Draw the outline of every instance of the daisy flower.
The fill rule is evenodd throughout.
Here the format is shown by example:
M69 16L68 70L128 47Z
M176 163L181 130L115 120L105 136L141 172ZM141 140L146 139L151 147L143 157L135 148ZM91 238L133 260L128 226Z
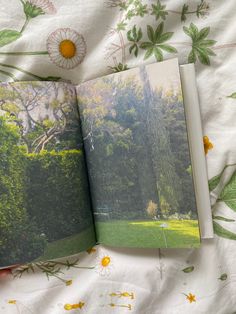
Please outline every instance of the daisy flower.
M95 268L98 273L102 276L108 276L110 273L113 266L112 264L112 260L110 256L105 254L97 258L97 264Z
M74 30L69 28L60 28L50 34L47 40L47 48L49 56L53 63L60 67L67 69L72 69L82 62L85 56L86 52L86 44L83 36Z
M27 17L29 18L33 18L38 16L39 15L50 14L54 14L56 13L56 9L51 1L47 0L29 0L25 1L22 1L22 3L24 7L24 11Z

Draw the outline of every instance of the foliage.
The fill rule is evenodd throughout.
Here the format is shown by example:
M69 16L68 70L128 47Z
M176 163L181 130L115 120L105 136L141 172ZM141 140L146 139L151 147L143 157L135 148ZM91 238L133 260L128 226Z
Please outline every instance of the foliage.
M179 10L170 10L163 1L158 0L153 3L148 4L144 4L142 0L129 0L125 1L119 0L106 0L108 7L113 8L117 7L122 13L122 18L112 30L112 34L116 35L118 41L113 42L107 49L107 58L112 58L116 68L118 64L127 64L127 48L130 55L138 56L140 48L146 50L144 57L144 60L149 58L150 56L154 56L158 62L159 61L163 60L163 52L173 53L177 52L176 48L166 43L166 42L173 34L172 32L161 34L161 41L153 38L155 34L155 27L163 28L163 24L171 14L177 14L180 18L182 22L186 22L188 15L195 15L199 18L204 17L209 14L209 5L205 0L201 0L193 4L183 3ZM189 62L195 62L198 58L201 63L205 64L209 64L209 56L215 55L213 51L209 47L213 46L216 41L206 40L196 43L195 41L189 56ZM141 26L137 32L137 19L141 19L147 15L155 17L152 25L147 25L147 33L142 26ZM161 25L156 26L156 21L161 21ZM120 63L117 58L121 54L122 58ZM142 37L146 39L142 43L141 41ZM128 43L124 42L127 37ZM185 32L189 28L184 28ZM133 19L136 24L132 23Z
M0 255L1 265L7 265L26 261L35 258L43 249L46 243L38 234L38 230L33 220L30 222L25 206L25 197L24 188L26 181L25 173L26 159L22 147L18 146L19 136L19 128L13 123L11 118L0 117L0 136L1 140L0 153Z
M215 56L215 54L212 49L208 48L213 46L216 42L215 40L207 39L207 35L208 36L210 31L210 27L206 27L200 30L199 30L195 24L191 23L189 27L184 26L183 29L186 34L192 39L192 49L188 57L188 62L192 63L191 62L195 63L197 59L198 58L201 63L206 65L210 65L210 56Z
M235 99L236 97L236 92L232 93L231 95L227 96L227 97Z
M30 153L27 157L28 162L27 164L26 175L28 179L27 186L27 207L29 215L35 220L40 231L46 237L49 242L77 233L82 230L86 229L91 221L90 202L88 191L88 187L84 161L82 151L70 150L69 151L53 152L44 151L38 154Z
M167 15L168 15L168 11L166 9L166 5L162 5L160 1L161 0L158 0L156 5L154 4L152 4L152 8L151 15L154 15L156 20L158 20L160 18L163 20L165 20Z
M66 260L65 262L60 261L56 261L38 262L31 263L21 266L14 270L13 274L15 278L20 278L26 273L34 273L37 271L39 271L46 275L48 279L51 277L55 277L59 279L65 283L66 285L70 285L72 281L62 279L60 276L64 274L64 269L68 270L71 268L87 269L91 269L95 267L83 267L79 266L79 260L77 259L73 261Z
M110 67L114 73L128 70L129 69L127 65L125 64L119 63L119 64L113 67Z
M130 46L129 50L130 54L131 54L133 50L136 57L138 56L138 52L139 48L138 49L138 44L142 37L142 30L140 27L137 32L136 25L134 25L132 29L127 32L127 38L130 42L134 43Z
M146 50L146 55L145 53L144 59L146 59L153 55L154 55L157 61L162 61L163 57L162 50L166 51L170 53L175 53L177 52L176 48L173 47L165 43L167 41L172 37L173 33L174 32L169 32L163 33L164 28L164 24L162 21L157 27L155 31L152 27L153 26L147 25L147 33L149 41L150 42L143 42L139 47L145 50Z
M228 207L229 206L232 210L236 211L236 201L235 197L236 193L236 173L235 171L230 180L221 192L220 197L219 195L219 200L224 201Z
M12 117L19 128L21 145L24 145L28 153L32 152L37 153L47 148L47 150L55 149L60 150L64 148L69 149L78 148L80 137L79 123L78 114L76 106L76 97L74 89L68 84L60 84L52 82L43 83L39 82L33 82L30 84L27 82L19 82L19 83L0 85L0 97L1 95L0 109L4 112ZM35 112L41 107L40 113L36 116Z
M233 210L235 211L236 210L235 199L235 182L236 174L234 171L230 179L221 191L217 201L222 201ZM213 221L214 231L218 236L230 239L236 240L236 233L233 232L225 228L216 222L215 220L227 222L228 223L235 222L235 220L230 218L225 217L216 215L212 215ZM229 167L235 166L235 164L229 164L224 167L220 174L219 174L215 176L209 180L209 187L210 191L214 190L218 185L219 184L222 177L225 173Z
M9 29L5 29L0 31L0 47L2 47L8 44L9 44L14 41L21 37L21 33L17 31Z
M167 216L179 212L183 214L191 213L188 218L196 218L196 213L194 199L192 193L192 176L185 170L189 168L189 158L184 115L181 94L172 94L168 96L161 92L152 90L145 69L141 69L132 76L114 78L108 77L101 80L92 81L80 86L78 91L84 136L85 148L88 153L87 157L91 186L93 193L93 204L98 220L111 219L136 219L145 218L147 213L147 204L151 201L157 205L157 217Z
M185 273L190 273L194 270L194 266L190 266L181 270Z
M0 107L1 111L0 126L1 145L0 150L0 255L1 265L5 265L30 261L44 255L48 248L48 242L76 234L88 228L91 224L92 219L90 209L90 201L87 176L82 149L82 139L77 111L75 89L68 84L32 82L23 82L19 83L5 83L0 85ZM77 249L72 252L68 248L67 253L74 253L80 250L81 241L77 241ZM53 255L59 256L60 250ZM90 246L92 241L88 240ZM91 231L91 236L95 234Z
M178 176L179 180L178 187L182 186L182 190L178 192L182 195L180 202L181 213L187 214L190 210L192 218L196 218L196 210L192 210L196 207L194 199L192 196L193 182L191 170L189 173L189 157L189 151L188 142L186 134L186 126L183 106L181 104L182 100L182 96L181 91L174 93L171 90L164 93L165 100L162 104L163 119L166 127L169 131L170 145L171 151L174 161L176 172Z
M154 218L157 214L157 204L151 200L150 200L147 206L146 211L149 217L150 216L152 218Z
M233 240L236 240L236 233L234 233L226 229L219 224L217 222L213 221L213 225L215 234L216 234L221 237Z

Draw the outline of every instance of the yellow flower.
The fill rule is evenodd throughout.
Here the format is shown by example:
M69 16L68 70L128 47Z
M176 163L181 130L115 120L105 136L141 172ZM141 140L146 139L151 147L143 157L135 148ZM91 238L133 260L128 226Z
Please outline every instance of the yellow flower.
M104 267L108 267L111 261L111 258L108 256L104 256L101 260L101 265Z
M16 304L16 300L12 299L8 301L8 304Z
M66 286L70 286L72 284L72 280L68 280L64 283L66 283Z
M210 141L208 137L209 136L205 136L203 137L204 149L206 155L208 153L208 149L209 150L213 148L213 145Z
M64 305L64 309L68 311L71 310L76 309L80 308L78 309L82 309L82 308L85 304L85 303L80 301L79 303L73 304L66 304Z
M190 303L195 302L196 302L196 298L195 295L194 295L190 293L187 295L186 294L186 298Z
M74 30L69 28L60 28L50 34L47 40L47 48L49 56L53 63L60 67L67 69L72 69L82 62L85 56L86 52L86 44L83 36Z
M64 307L64 309L68 311L73 309L72 305L70 304L65 304Z
M112 261L110 256L108 255L103 255L101 258L101 256L97 258L98 261L96 266L95 268L98 273L103 276L105 275L109 275L112 267Z

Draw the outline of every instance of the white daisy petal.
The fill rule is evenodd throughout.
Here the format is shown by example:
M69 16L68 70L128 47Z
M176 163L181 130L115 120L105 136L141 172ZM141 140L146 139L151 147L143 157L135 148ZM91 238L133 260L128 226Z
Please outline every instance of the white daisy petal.
M51 61L60 67L67 69L72 69L82 62L85 56L86 52L86 43L82 35L72 29L68 28L60 28L50 34L47 40L47 48ZM37 0L42 1L44 0Z
M45 14L54 14L56 13L56 9L51 1L47 0L28 0L29 3L36 7L41 9Z

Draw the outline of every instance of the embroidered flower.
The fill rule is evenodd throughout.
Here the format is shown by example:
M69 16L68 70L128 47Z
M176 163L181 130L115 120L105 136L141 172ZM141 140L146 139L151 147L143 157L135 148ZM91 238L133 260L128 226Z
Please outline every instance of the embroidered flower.
M66 286L68 286L72 285L72 280L68 280L64 283L66 283Z
M194 295L190 293L187 295L186 294L186 298L190 303L195 302L196 302L196 298L195 295Z
M80 303L72 304L66 304L64 305L64 309L68 311L70 310L77 309L82 309L82 307L86 304L83 302L78 302Z
M74 30L69 28L60 28L50 34L47 40L47 48L49 55L50 59L58 66L67 69L72 69L82 62L85 56L86 52L86 44L83 36Z
M49 14L54 14L56 13L56 9L51 1L47 0L28 0L26 1L22 1L22 3L24 7L24 11L27 18L32 18L36 17L40 15Z
M213 145L210 141L208 137L209 136L204 136L203 138L204 148L205 154L207 154L209 150L213 148Z
M98 257L98 261L96 266L95 268L98 273L103 276L107 276L109 275L112 268L113 267L111 257L107 255L103 255L102 257Z

